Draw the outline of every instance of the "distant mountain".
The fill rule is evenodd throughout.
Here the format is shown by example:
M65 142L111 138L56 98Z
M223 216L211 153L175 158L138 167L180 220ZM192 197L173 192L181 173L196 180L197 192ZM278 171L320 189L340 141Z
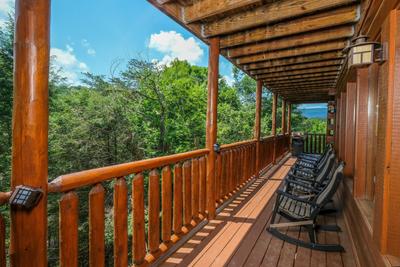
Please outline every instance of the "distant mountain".
M317 107L319 108L299 108L299 109L305 117L310 118L317 118L326 119L327 115L327 108Z

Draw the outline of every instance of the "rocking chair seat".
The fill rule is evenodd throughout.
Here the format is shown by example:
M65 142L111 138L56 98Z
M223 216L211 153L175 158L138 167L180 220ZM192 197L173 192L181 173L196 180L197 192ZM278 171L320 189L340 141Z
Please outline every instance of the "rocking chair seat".
M312 206L307 203L301 202L286 196L283 196L282 200L281 200L279 209L281 213L284 213L294 219L302 220L310 218L311 212L311 207Z

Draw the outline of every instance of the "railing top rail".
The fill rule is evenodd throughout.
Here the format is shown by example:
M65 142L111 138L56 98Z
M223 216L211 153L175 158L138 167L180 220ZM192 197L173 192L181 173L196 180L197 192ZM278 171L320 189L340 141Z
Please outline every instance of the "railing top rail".
M274 136L272 135L268 136L262 137L261 136L260 141L267 141L275 139L274 138Z
M186 160L192 158L199 157L209 154L209 149L200 149L193 151L160 157L115 165L82 171L64 175L58 177L48 184L48 188L49 192L66 192L78 188L102 182L112 179L129 175L135 173L139 173L143 171L164 166Z
M249 139L251 140L246 140L233 143L229 144L221 145L220 149L222 150L226 150L232 148L240 146L252 144L257 142L256 141L255 139Z

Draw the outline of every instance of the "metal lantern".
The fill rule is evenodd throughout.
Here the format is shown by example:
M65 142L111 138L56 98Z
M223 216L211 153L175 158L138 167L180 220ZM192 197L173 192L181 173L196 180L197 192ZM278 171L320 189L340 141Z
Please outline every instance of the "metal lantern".
M348 68L355 67L360 67L369 65L375 62L383 62L383 53L382 44L375 42L368 42L368 37L364 36L360 36L352 39L352 44L344 49L344 51L348 56Z

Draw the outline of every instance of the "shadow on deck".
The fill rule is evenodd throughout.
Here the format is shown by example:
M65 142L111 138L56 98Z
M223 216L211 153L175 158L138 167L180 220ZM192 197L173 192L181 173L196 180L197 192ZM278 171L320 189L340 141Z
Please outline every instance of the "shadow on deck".
M322 232L318 233L319 242L341 243L347 252L341 253L330 253L315 251L283 242L266 231L271 217L275 198L275 192L279 187L283 179L295 161L292 157L284 160L280 167L271 170L255 181L247 188L241 192L217 215L216 219L211 221L191 238L165 261L160 266L286 266L356 266L351 244L341 212L335 215L320 217L321 223L331 224L336 222L344 231L339 233L329 232ZM289 235L294 237L307 238L306 231L300 231L299 227L291 227L286 230Z

